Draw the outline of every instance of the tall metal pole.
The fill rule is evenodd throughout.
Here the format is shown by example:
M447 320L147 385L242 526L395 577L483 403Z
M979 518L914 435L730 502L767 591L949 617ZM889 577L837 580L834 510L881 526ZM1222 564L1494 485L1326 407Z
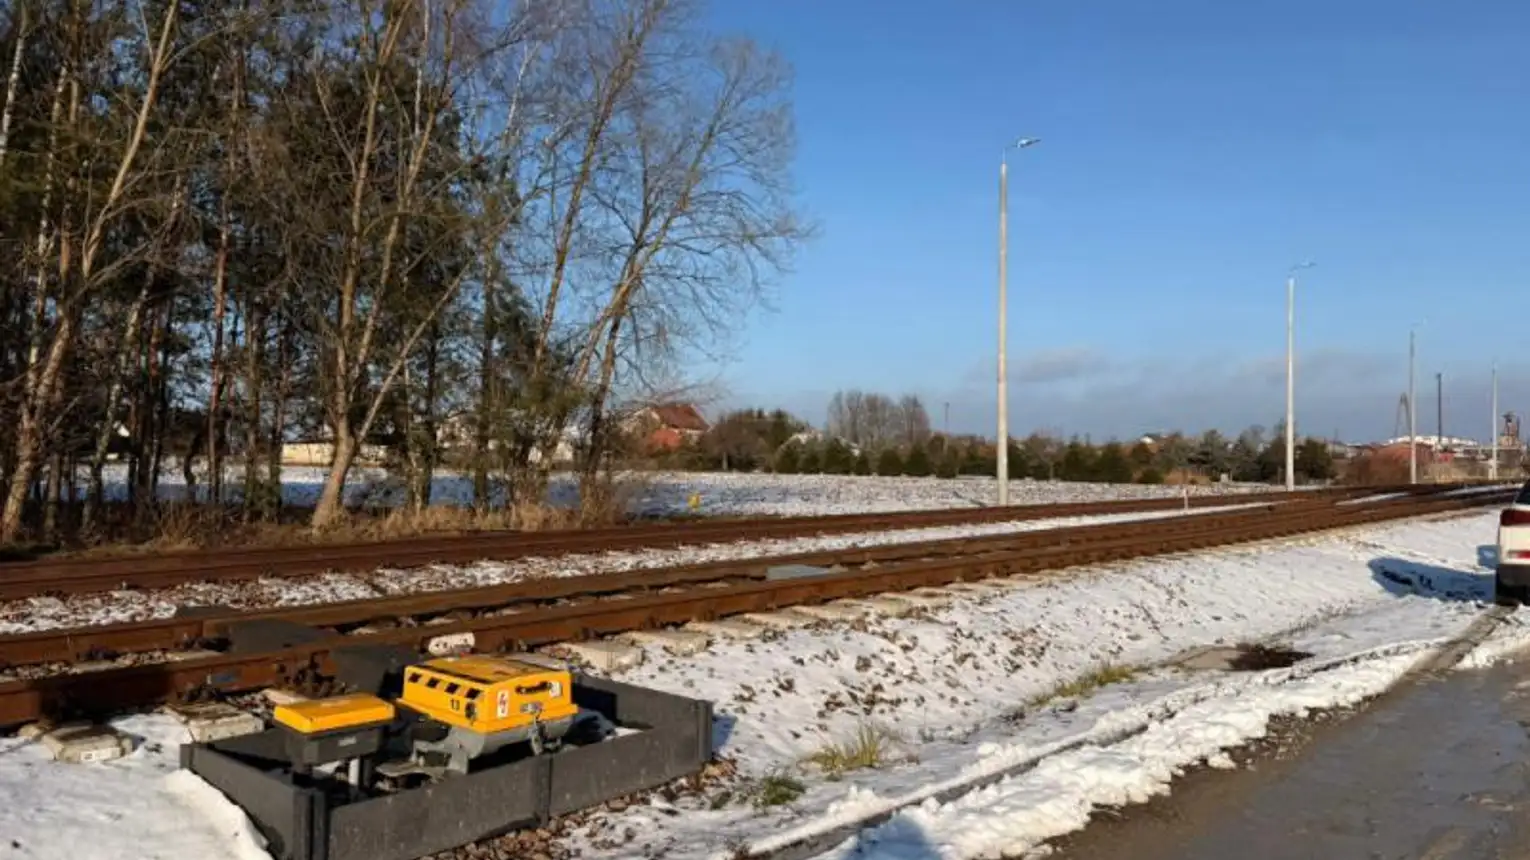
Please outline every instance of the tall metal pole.
M1009 504L1008 468L1008 450L1007 371L1006 357L1007 341L1007 152L1001 155L999 189L999 257L998 324L997 398L997 438L996 445L998 492L998 505L1004 506Z
M1437 390L1437 433L1435 449L1437 452L1445 450L1443 427L1443 376L1442 372L1436 372Z
M1492 371L1492 419L1490 424L1491 434L1491 457L1489 467L1489 479L1494 481L1498 479L1499 438L1498 427L1498 375L1495 360Z
M997 435L996 466L998 485L998 504L1002 506L1009 504L1007 377L1007 153L1010 148L1023 149L1038 143L1039 138L1018 138L1001 152L999 195L999 267L997 392Z
M1294 273L1288 276L1286 382L1285 451L1285 489L1292 492L1295 488L1294 467L1294 321L1295 279Z
M1415 365L1416 361L1416 332L1410 329L1409 356L1409 379L1408 402L1409 424L1409 484L1417 484L1417 449Z

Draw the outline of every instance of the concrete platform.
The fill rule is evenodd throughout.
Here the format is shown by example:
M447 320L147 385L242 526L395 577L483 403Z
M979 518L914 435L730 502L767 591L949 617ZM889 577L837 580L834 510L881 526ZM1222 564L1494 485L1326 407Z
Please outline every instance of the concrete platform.
M910 614L916 607L911 603L899 600L890 595L847 600L839 603L838 605L864 609L871 613L891 617L902 617Z
M703 652L711 645L711 637L700 631L679 629L673 630L658 630L631 631L618 637L619 641L624 641L640 646L657 646L675 655L688 656Z
M50 727L40 724L34 724L23 729L22 737L39 742L49 750L57 761L72 763L85 763L105 761L122 757L133 750L133 742L131 738L109 726L80 722Z
M768 630L765 626L748 623L740 620L728 619L721 619L712 621L697 621L687 624L685 629L692 630L717 638L749 640L762 638Z
M565 651L573 658L596 669L603 671L618 671L635 667L642 664L646 656L642 648L621 642L608 640L593 640L582 642L568 642L560 643L553 647Z
M802 613L796 609L785 609L770 612L758 613L748 613L738 616L739 620L752 624L756 624L774 630L788 630L797 629L818 623L820 619Z
M190 704L169 706L169 710L185 724L194 741L204 743L263 731L266 727L260 718L221 701Z
M873 611L868 607L845 601L837 601L827 604L797 606L793 610L823 621L844 622L859 620Z

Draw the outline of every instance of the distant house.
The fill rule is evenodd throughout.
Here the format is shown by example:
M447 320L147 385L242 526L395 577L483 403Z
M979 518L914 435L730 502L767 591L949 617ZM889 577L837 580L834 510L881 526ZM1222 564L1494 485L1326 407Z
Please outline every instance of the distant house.
M710 425L693 404L660 404L641 408L629 414L623 422L624 428L641 442L643 448L652 451L672 451L697 440L710 429Z

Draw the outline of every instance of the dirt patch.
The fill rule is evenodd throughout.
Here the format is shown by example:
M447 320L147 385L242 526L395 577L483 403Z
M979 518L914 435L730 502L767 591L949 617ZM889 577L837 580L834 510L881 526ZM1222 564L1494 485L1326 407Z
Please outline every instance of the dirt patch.
M1260 671L1279 668L1286 668L1311 657L1311 653L1278 646L1269 646L1261 644L1239 645L1238 653L1229 660L1228 667L1235 671Z

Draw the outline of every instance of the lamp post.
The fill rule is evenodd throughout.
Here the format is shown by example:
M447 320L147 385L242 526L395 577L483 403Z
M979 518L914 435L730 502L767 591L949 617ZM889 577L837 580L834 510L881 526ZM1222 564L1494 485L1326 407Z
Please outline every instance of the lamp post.
M1008 439L1007 384L1007 191L1007 157L1009 149L1024 149L1039 142L1038 138L1020 138L1005 146L1001 153L999 197L999 264L997 398L997 457L998 505L1004 506L1009 504L1007 447Z
M1309 261L1292 266L1288 272L1287 293L1287 335L1286 380L1285 455L1285 489L1292 492L1295 486L1294 471L1294 438L1294 308L1297 271L1314 267L1316 263Z

